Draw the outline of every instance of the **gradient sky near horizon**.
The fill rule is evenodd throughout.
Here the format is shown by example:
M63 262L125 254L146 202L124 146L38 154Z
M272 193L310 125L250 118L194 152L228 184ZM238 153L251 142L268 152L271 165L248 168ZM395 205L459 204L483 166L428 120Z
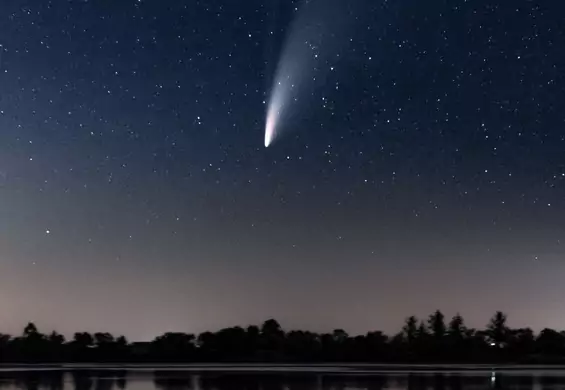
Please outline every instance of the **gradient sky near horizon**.
M475 1L359 0L357 11L343 16L356 20L343 47L332 47L331 39L312 53L333 52L303 71L310 77L323 72L326 81L301 96L301 106L268 150L263 145L266 105L279 57L299 2L270 0L227 1L85 0L78 1L10 0L0 4L0 333L19 333L27 321L34 320L42 331L107 331L143 341L167 331L197 332L277 318L286 329L303 328L320 331L342 328L355 335L376 329L395 332L410 313L423 317L437 308L449 316L461 311L470 326L482 327L495 310L507 311L510 325L565 329L565 76L565 5L557 1Z

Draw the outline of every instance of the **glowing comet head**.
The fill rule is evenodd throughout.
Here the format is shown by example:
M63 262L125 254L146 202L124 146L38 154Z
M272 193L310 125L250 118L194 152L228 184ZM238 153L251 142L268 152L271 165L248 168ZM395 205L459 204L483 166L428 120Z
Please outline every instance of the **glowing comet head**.
M276 122L276 118L273 112L269 109L269 111L267 115L266 123L265 136L265 147L269 147L273 139L274 135Z
M280 90L275 90L271 100L270 100L266 119L265 136L265 147L269 147L275 138L276 134L277 127L282 108L281 99L281 95Z

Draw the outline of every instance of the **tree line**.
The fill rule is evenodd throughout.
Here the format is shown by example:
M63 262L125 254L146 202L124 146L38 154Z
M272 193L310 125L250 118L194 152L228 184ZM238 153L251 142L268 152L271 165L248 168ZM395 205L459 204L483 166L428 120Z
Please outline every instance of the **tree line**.
M364 335L351 336L341 329L337 329L330 333L317 333L300 330L285 331L275 319L269 319L260 326L234 327L225 328L215 332L206 332L196 335L188 333L168 332L147 343L129 343L124 336L115 337L108 333L76 332L70 340L56 332L42 334L32 322L27 325L20 336L14 337L0 333L0 363L113 362L325 362L422 363L554 363L565 362L565 332L546 328L538 333L529 328L515 329L508 327L505 313L498 312L492 317L485 328L480 330L467 327L462 316L458 314L447 321L439 309L422 321L413 315L407 318L401 330L397 334L389 336L380 331L371 331Z

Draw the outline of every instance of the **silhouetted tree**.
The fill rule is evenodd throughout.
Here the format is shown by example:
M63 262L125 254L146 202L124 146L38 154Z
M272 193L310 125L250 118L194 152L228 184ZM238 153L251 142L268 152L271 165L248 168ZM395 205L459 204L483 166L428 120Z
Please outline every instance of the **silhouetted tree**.
M458 361L463 359L463 354L466 349L466 338L467 330L464 324L464 321L461 315L458 312L451 320L449 324L447 332L448 338L448 343L449 351L447 355L452 359Z
M459 340L463 339L466 330L462 316L458 313L452 318L452 319L449 324L448 333L451 338L455 340Z
M93 355L91 349L94 345L94 339L90 333L86 332L75 332L73 338L68 349L70 355L72 360L79 361L89 361L93 360Z
M446 333L446 326L444 320L444 315L437 309L433 314L431 314L428 320L428 324L430 332L435 339L436 343L442 340Z
M408 345L412 345L414 342L416 338L417 334L417 327L418 321L416 317L414 316L410 316L405 320L405 324L402 330L403 334Z
M366 349L365 360L370 361L385 361L389 358L388 338L383 332L379 331L373 331L366 334L364 340L359 341L364 344L364 349Z
M0 363L4 363L10 361L10 357L11 353L10 348L12 339L10 335L0 333Z
M299 331L291 331L287 334L285 346L285 352L292 360L297 361L310 362L315 361L319 358L320 346L320 341L317 335L310 332L297 330Z
M553 359L558 356L563 356L565 353L565 338L563 334L552 329L545 328L539 334L536 341L538 352Z
M221 360L236 361L246 360L250 357L245 355L249 354L246 348L247 336L246 331L241 327L238 326L219 330L214 336L215 348L222 357Z
M94 339L97 347L104 347L110 345L114 343L114 338L110 333L104 332L98 332L94 334Z
M495 344L498 347L504 347L507 341L508 334L509 330L506 324L507 318L505 314L500 311L497 311L490 321L487 327L487 334L490 338L491 342Z
M430 345L431 341L430 334L424 322L420 321L416 334L416 344L415 349L416 355L414 360L428 359L430 352Z
M249 361L254 361L258 359L257 352L260 348L261 338L259 326L251 325L246 328L246 344L248 349Z
M119 347L121 348L125 348L128 346L128 342L127 338L123 335L119 335L115 340L115 344ZM194 334L193 337L194 339Z
M86 332L75 332L73 342L78 346L83 348L92 347L94 343L94 339L90 333Z
M429 316L428 321L428 326L430 333L430 335L433 340L430 345L431 348L429 349L430 357L435 361L444 359L445 351L445 337L447 332L446 327L444 320L444 316L438 309L434 313Z
M333 338L336 343L344 343L349 337L349 336L345 330L341 329L334 329L332 333Z
M47 338L43 334L39 332L35 324L31 322L25 326L22 335L22 337L15 340L17 354L21 354L22 355L17 359L26 362L31 362L48 361L48 353Z
M65 337L55 331L51 331L53 332L49 335L49 342L50 342L52 346L62 346L65 342Z
M168 332L163 335L158 337L152 342L151 349L151 353L156 356L158 356L164 361L190 361L194 359L195 353L195 336L191 334L180 333L176 332ZM205 345L203 348L207 348Z
M536 343L536 339L533 331L529 328L522 328L518 329L512 330L511 329L508 348L508 352L510 356L516 356L525 363L530 359L535 352Z
M260 354L263 360L271 361L274 360L280 360L282 351L285 334L280 325L275 319L269 319L262 324L261 331L261 338L262 350Z
M265 336L276 336L278 337L284 335L284 333L279 323L274 319L270 319L265 321L262 325L261 330L261 334Z
M64 355L64 349L65 337L53 330L48 337L48 345L49 349L50 361L63 361L65 356Z
M425 324L423 321L420 321L416 333L416 338L421 339L426 339L429 335L429 333Z

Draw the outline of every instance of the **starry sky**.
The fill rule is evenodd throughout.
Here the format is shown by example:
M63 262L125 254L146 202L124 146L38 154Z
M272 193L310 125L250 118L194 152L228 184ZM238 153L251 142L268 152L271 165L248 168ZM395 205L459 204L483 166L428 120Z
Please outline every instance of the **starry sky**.
M339 47L328 40L313 49L304 77L324 74L323 82L302 90L300 99L271 147L264 148L265 117L271 86L290 26L300 12L300 2L276 0L198 0L190 1L122 0L6 0L0 2L0 329L15 334L31 319L44 331L103 330L126 335L129 339L148 340L166 331L196 332L276 317L285 328L306 328L320 332L342 327L353 335L375 329L395 332L408 314L423 316L439 308L449 317L460 310L470 326L484 326L495 309L507 312L512 326L565 328L564 276L565 234L565 53L565 6L558 1L422 0L362 0L341 16L353 21Z

